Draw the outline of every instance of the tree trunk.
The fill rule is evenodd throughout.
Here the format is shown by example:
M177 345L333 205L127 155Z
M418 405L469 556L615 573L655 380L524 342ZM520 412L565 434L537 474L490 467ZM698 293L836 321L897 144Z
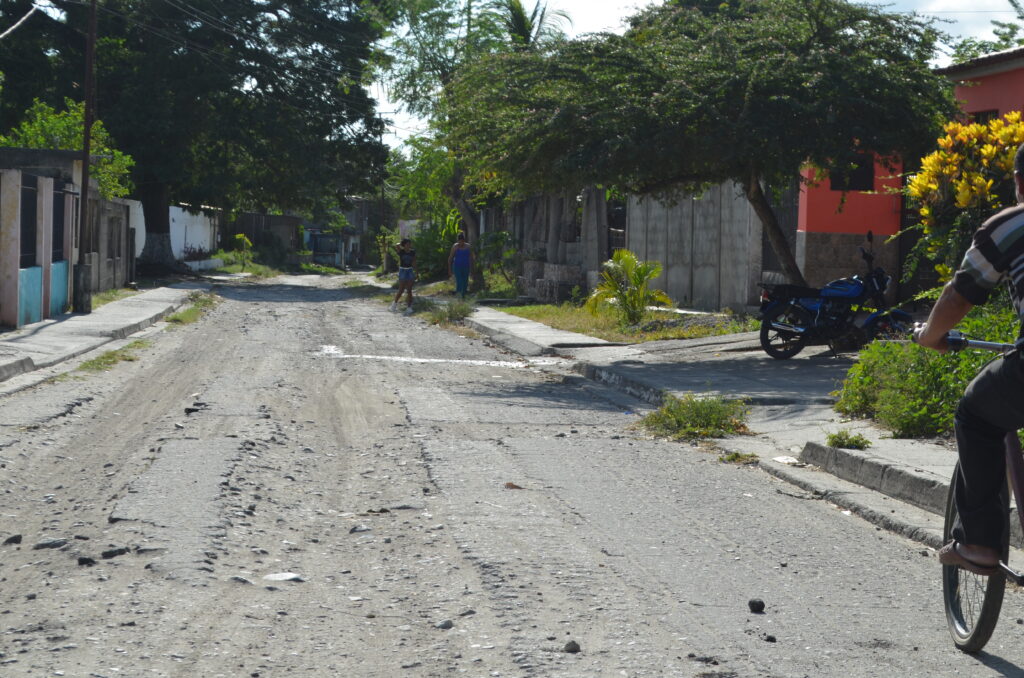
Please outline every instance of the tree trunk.
M144 267L159 269L176 268L177 264L172 250L170 236L169 205L170 188L167 183L150 183L140 184L140 194L145 222L146 238L143 251L139 258L139 264Z
M773 210L761 186L760 179L756 172L752 172L744 182L744 189L745 195L762 224L764 231L767 235L773 250L780 262L789 283L806 287L806 283Z

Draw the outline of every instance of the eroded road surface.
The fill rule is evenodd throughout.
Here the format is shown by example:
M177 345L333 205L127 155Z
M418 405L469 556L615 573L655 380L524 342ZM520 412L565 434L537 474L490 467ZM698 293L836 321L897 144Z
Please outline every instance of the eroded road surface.
M297 277L217 289L224 301L197 325L152 333L138 359L94 376L80 373L0 398L0 671L1 676L312 676L316 677L475 676L570 677L621 676L753 677L1014 675L1024 664L1020 596L1011 596L988 654L974 659L953 651L943 624L936 559L920 545L892 536L756 469L722 464L708 448L647 439L631 428L644 406L616 392L575 378L558 359L527 361L488 344L389 312L371 290L345 286L346 278ZM763 615L748 610L752 597L765 600Z

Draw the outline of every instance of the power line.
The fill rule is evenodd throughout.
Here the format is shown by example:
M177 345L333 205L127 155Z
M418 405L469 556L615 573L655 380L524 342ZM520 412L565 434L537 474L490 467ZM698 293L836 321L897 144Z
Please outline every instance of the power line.
M7 30L0 34L0 40L6 37L14 31L26 21L33 13L40 8L34 5L26 14Z

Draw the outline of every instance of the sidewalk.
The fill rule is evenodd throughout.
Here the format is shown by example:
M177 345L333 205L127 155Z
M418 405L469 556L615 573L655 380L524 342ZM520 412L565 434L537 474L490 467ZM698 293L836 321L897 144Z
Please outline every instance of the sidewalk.
M806 498L820 498L886 528L936 548L941 545L942 516L948 485L956 459L955 450L935 443L892 439L866 421L843 422L831 408L834 392L852 363L848 358L835 358L828 351L810 348L791 360L776 361L762 352L755 332L702 339L651 342L640 345L619 345L576 333L562 331L482 306L466 322L508 349L524 355L560 355L572 360L574 369L587 378L615 388L656 406L669 394L713 394L745 398L752 406L749 424L755 435L722 440L725 451L757 454L761 468L807 491ZM210 290L210 284L184 283L156 289L104 305L88 315L69 314L0 335L0 382L71 359L142 330L188 303L188 295L195 290ZM874 443L867 451L833 449L824 445L826 434L844 427L863 434Z
M0 382L74 358L116 340L125 338L149 326L185 305L191 292L210 289L210 285L199 283L179 283L168 287L161 287L106 304L88 314L66 314L15 330L0 333Z

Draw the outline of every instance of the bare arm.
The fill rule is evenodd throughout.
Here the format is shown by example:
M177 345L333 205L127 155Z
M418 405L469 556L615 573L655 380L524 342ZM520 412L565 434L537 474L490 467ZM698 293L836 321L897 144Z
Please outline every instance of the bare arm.
M947 284L932 310L926 323L917 326L914 331L914 340L921 345L944 353L947 349L945 341L946 334L958 324L974 306L969 301L953 288L951 284Z

